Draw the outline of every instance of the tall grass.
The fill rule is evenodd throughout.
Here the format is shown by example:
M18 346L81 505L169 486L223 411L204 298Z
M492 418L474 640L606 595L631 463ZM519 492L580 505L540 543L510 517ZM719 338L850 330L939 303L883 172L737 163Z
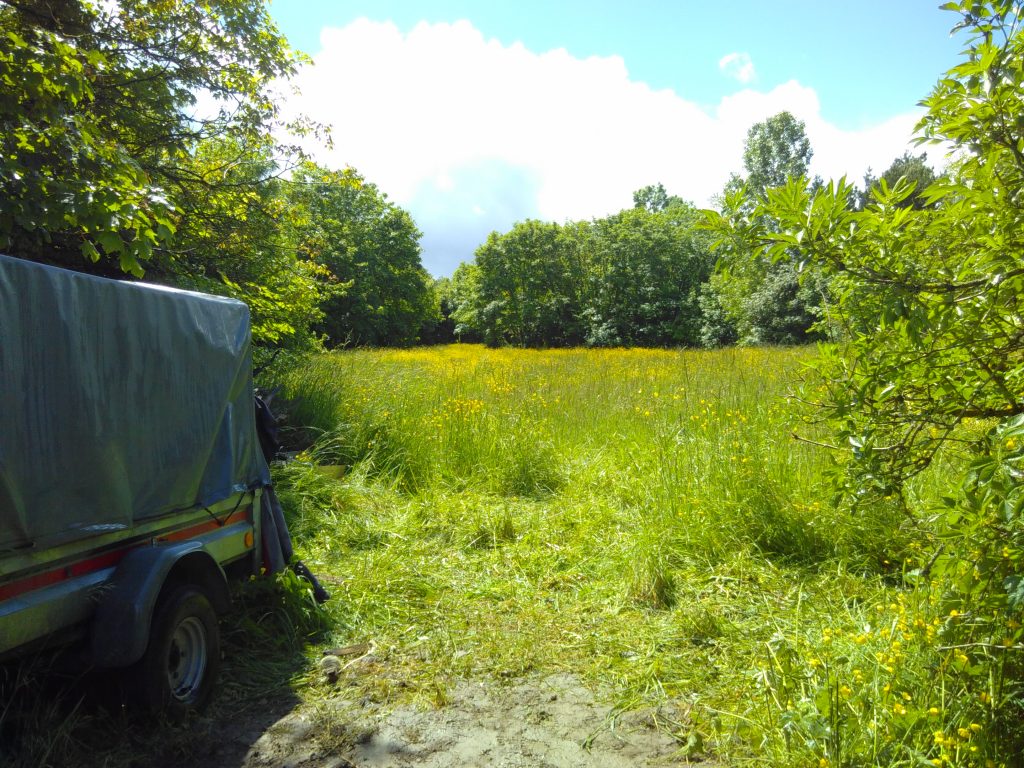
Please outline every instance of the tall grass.
M472 489L504 496L542 499L556 492L560 498L606 498L635 513L645 526L674 541L677 549L712 558L734 550L738 538L769 557L811 564L836 555L859 567L874 568L902 546L896 514L879 508L875 519L852 522L829 504L828 452L794 439L793 432L808 430L787 394L812 353L807 350L727 350L712 352L643 350L557 351L489 350L469 345L414 351L358 351L318 357L286 374L284 390L293 422L309 427L319 462L344 464L406 492ZM865 524L876 528L865 538Z
M444 704L453 679L482 675L500 681L526 674L569 670L613 692L619 709L676 701L670 728L688 759L701 744L724 760L774 766L1017 765L990 728L1000 680L983 699L964 697L963 675L973 674L973 650L945 644L966 621L914 572L929 560L932 545L915 521L929 516L957 459L947 455L910 490L911 515L886 499L853 513L832 503L830 476L838 457L812 442L829 443L788 394L799 385L813 349L773 349L706 352L645 350L527 351L456 346L405 351L354 351L309 358L280 376L295 461L274 468L274 478L300 555L334 595L325 612L315 607L304 584L289 576L241 590L238 613L225 621L228 662L218 707L237 708L247 700L293 688L309 708L324 739L347 733L338 697L386 705L411 699L432 707ZM46 760L86 765L94 753L112 767L132 761L132 745L95 750L82 733L110 734L120 726L114 720L31 696L24 716L0 706L0 754L24 766ZM372 668L345 666L336 685L324 682L309 659L328 647L372 642ZM0 680L4 693L23 688L23 676ZM171 735L166 743L187 754L187 734ZM55 744L40 735L58 731Z
M572 669L613 686L623 707L672 696L690 702L690 717L678 735L683 743L711 743L720 754L777 765L914 764L955 754L935 733L976 733L944 694L930 691L929 676L943 662L935 638L943 623L932 598L905 588L904 573L921 560L923 543L912 518L885 500L853 514L832 504L830 477L836 456L793 435L826 442L789 396L815 352L807 349L524 351L457 346L429 350L347 352L313 358L283 377L291 421L312 429L291 436L312 446L276 477L307 556L342 582L335 607L339 642L373 638L399 676L375 680L371 697L437 700L438 682L466 674L518 675L533 670ZM913 489L917 515L925 515L943 480L933 474ZM317 472L314 463L344 464L348 475L340 484ZM959 735L964 757L978 743Z
M810 563L834 551L863 556L860 536L847 536L838 519L829 520L822 474L829 459L819 450L792 440L798 420L783 396L809 352L737 350L714 352L620 351L488 351L471 345L424 351L352 352L316 358L287 375L284 392L294 421L314 428L323 461L361 467L367 474L405 491L474 489L504 496L540 499L554 492L566 497L604 496L644 518L647 528L657 519L664 533L707 555L732 549L737 534L768 554Z

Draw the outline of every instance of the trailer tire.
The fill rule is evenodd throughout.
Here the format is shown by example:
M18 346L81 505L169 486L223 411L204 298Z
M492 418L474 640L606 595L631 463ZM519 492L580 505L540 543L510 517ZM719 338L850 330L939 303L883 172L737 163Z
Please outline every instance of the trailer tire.
M163 715L173 720L183 720L189 713L200 710L207 704L212 693L220 661L220 641L217 617L209 599L200 587L192 584L174 586L158 600L154 612L147 649L141 659L127 671L134 696L145 712L152 715Z

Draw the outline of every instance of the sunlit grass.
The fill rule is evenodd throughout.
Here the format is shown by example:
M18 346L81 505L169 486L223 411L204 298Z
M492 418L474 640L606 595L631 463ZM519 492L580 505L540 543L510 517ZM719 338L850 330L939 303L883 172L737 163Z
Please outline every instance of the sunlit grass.
M431 350L352 352L317 358L288 376L284 395L291 400L292 421L313 427L318 461L358 467L369 477L410 493L474 490L504 497L613 502L688 551L706 556L734 549L737 535L763 553L797 561L816 562L833 553L856 561L880 556L830 505L825 473L831 459L822 449L794 440L793 433L808 430L786 396L812 352L805 350L731 350L716 352L641 350L561 351L486 350L476 346L454 346ZM895 521L883 518L878 525L891 528Z
M523 351L456 346L406 351L357 351L319 357L288 373L284 392L293 422L313 426L314 447L278 473L277 480L307 560L340 580L334 605L338 643L374 640L394 677L374 680L372 695L386 701L412 697L435 702L439 685L463 675L510 676L569 669L611 687L623 708L673 698L691 703L689 728L723 755L799 765L856 754L880 765L906 761L936 720L941 701L919 690L927 683L926 654L936 618L922 606L910 626L899 574L920 544L907 518L884 502L853 515L832 503L828 473L835 463L827 450L793 437L817 437L789 393L799 385L813 349ZM349 474L342 483L327 480L312 463L344 464ZM921 653L907 654L920 635ZM918 489L922 505L931 491Z

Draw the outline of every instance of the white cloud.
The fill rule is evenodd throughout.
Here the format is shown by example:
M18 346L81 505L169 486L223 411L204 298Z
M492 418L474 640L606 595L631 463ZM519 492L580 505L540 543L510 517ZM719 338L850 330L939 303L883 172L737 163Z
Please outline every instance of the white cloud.
M728 76L744 84L750 84L755 78L755 71L754 66L749 54L742 52L732 52L723 57L718 64L719 68Z
M352 165L413 215L424 234L424 263L434 274L447 274L485 240L487 233L531 216L558 221L602 216L632 204L632 191L660 181L667 190L703 206L721 189L731 171L740 171L743 142L749 126L785 109L805 121L815 155L811 170L827 178L845 174L858 181L869 164L878 172L904 151L918 113L910 113L859 131L844 131L823 120L816 92L793 81L764 93L748 88L725 98L709 112L670 90L655 90L631 78L621 57L575 58L562 49L539 53L486 38L468 22L419 25L404 34L392 24L360 19L341 29L324 29L314 66L303 68L296 80L302 95L290 98L286 108L332 125L334 148L310 147L320 161L333 167Z
M748 127L785 109L804 122L813 152L811 171L827 179L844 176L858 184L869 167L877 173L885 170L895 158L911 147L910 142L916 124L924 112L919 108L913 108L882 123L857 130L843 130L825 120L822 116L818 97L814 90L795 81L789 81L765 93L748 90L723 98L716 112L717 121L730 140L738 143L740 156Z

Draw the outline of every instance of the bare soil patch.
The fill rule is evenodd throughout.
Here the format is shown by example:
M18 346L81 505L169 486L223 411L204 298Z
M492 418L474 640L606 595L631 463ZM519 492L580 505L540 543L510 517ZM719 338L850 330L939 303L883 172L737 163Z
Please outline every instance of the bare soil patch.
M686 731L686 710L674 705L624 713L601 701L572 674L558 674L502 684L491 681L467 680L456 683L443 707L430 708L408 705L387 709L371 703L356 704L340 698L319 704L333 711L297 709L266 728L251 744L239 762L225 762L225 750L219 750L208 765L237 765L242 768L439 768L449 766L511 768L617 768L689 764L702 761L698 750L673 736ZM255 734L242 728L233 735L236 750Z

